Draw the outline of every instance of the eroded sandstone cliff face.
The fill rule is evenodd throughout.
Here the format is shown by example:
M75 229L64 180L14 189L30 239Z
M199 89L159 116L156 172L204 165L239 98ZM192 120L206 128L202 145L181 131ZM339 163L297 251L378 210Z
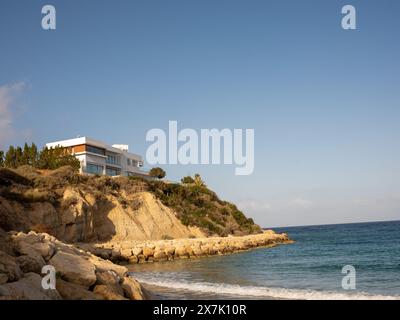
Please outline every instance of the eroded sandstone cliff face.
M66 208L60 211L61 224L56 232L58 238L71 242L84 241L88 242L99 241L115 241L178 238L204 236L204 233L195 227L191 228L183 225L172 210L165 206L150 193L145 191L132 194L123 194L124 200L132 204L121 203L114 195L105 195L105 197L97 198L90 193L85 194L76 189L68 188L64 191L62 206ZM68 206L64 205L66 202Z
M272 246L291 242L286 234L277 234L272 231L264 232L233 205L219 199L215 193L204 187L170 184L123 178L84 176L75 173L67 167L52 171L38 171L30 167L22 167L16 170L0 169L0 299L104 299L111 300L134 299L145 299L150 296L137 281L126 274L128 268L113 263L141 263L228 254L263 246ZM41 284L41 272L44 265L52 265L57 272L56 290L44 290Z
M16 170L0 169L0 227L7 231L13 230L27 232L31 230L48 233L66 242L94 242L168 239L201 237L215 235L244 235L262 231L251 219L247 219L234 205L221 200L208 188L130 179L123 177L115 178L107 177L83 176L73 172L71 168L65 167L52 171L44 172L25 166Z
M205 236L199 228L184 226L173 211L164 205L152 194L146 191L137 192L130 194L123 193L117 195L113 193L101 194L75 186L67 186L61 190L57 190L58 194L57 201L51 200L49 194L43 195L44 191L33 188L30 194L37 194L43 197L32 201L21 199L28 192L20 190L20 198L9 196L0 196L0 226L9 230L27 231L32 230L47 232L66 242L92 242L137 240L198 237Z

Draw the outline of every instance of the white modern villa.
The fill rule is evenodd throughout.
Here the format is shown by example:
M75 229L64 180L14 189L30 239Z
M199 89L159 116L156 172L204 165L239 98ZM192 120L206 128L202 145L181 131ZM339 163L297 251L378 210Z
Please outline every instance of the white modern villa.
M76 157L81 163L80 172L82 173L113 176L137 176L148 177L148 172L141 170L143 163L143 159L140 155L134 154L128 152L128 145L123 145L115 144L111 146L99 141L86 137L79 137L77 138L53 142L45 144L47 148L53 148L57 146L65 148L70 153Z

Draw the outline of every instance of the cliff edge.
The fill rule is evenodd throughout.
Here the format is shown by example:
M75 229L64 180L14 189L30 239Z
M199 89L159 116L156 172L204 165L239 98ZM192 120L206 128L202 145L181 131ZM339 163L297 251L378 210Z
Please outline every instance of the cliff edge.
M252 220L245 217L233 204L220 200L214 192L202 186L175 184L124 177L90 176L79 175L67 166L53 171L40 171L28 166L24 166L14 170L0 168L0 227L7 231L11 230L24 232L35 231L48 233L65 242L99 242L114 241L155 240L212 236L243 235L260 233L261 229Z
M277 234L271 230L263 231L232 204L221 200L203 184L187 183L166 183L135 178L79 175L70 167L63 167L56 170L38 170L28 166L23 166L17 169L0 168L0 299L91 299L121 300L126 299L147 299L151 297L138 282L127 274L127 268L119 264L142 263L229 254L259 247L268 247L291 242L286 234ZM57 273L56 288L49 290L43 289L43 266L53 266Z

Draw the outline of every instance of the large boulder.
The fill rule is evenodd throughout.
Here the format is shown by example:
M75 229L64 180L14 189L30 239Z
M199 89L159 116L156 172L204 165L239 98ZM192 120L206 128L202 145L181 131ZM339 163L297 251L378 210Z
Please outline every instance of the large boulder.
M185 246L179 244L175 249L175 256L181 258L188 258L189 256Z
M95 267L93 264L86 259L80 256L67 253L60 251L55 254L53 258L48 263L53 266L56 270L56 272L61 274L62 278L68 281L82 286L88 288L96 282Z
M121 266L113 263L111 261L105 260L104 260L93 255L91 255L87 257L88 261L95 266L96 270L96 272L109 271L114 271L119 277L123 277L127 272L128 270L125 266Z
M196 245L195 244L192 248L193 250L193 254L196 256L203 256L204 254L203 250L201 248L200 244Z
M17 263L19 264L20 268L24 273L33 272L40 274L42 269L45 264L45 262L41 255L23 255L16 258Z
M153 254L155 260L159 261L166 260L168 257L166 253L165 254L165 249L163 248L156 248L154 252L154 256Z
M56 288L59 293L63 299L68 300L101 300L104 298L103 297L94 293L79 285L73 283L67 282L61 279L57 279L56 286Z
M132 300L143 300L148 299L148 294L140 284L139 282L138 282L134 279L128 276L123 278L122 282L122 286L124 293L126 297Z
M171 245L167 245L164 250L168 257L170 257L174 255L175 251L175 246Z
M129 259L132 255L132 250L130 249L121 249L121 257L127 260L129 260Z
M53 289L43 289L42 284L42 277L35 273L26 273L24 277L17 281L5 284L0 286L0 296L4 296L9 297L12 299L37 300L60 300L61 298L57 290Z
M141 254L142 254L143 250L142 247L135 247L131 250L133 255L137 256Z
M46 263L43 257L48 258L54 253L54 248L48 243L37 242L42 240L42 236L32 233L27 234L22 236L19 234L16 247L17 252L22 256L17 257L17 261L21 268L24 273L30 272L41 273L41 269ZM36 243L33 241L37 241Z
M190 245L186 245L185 248L186 254L190 257L194 255L193 249Z
M101 285L105 285L107 286L115 293L122 296L124 295L124 292L120 285L121 278L114 272L112 271L107 271L103 272L97 272L96 275L97 279L96 284Z
M93 292L101 296L106 300L127 300L125 297L114 292L112 288L106 285L96 285Z
M9 234L7 234L0 226L0 251L2 251L10 255L13 255L15 247L14 243L13 242L10 238ZM1 211L1 203L0 205L0 213ZM0 198L0 204L1 202L1 196ZM1 222L0 224L1 226Z
M143 250L143 255L146 257L144 258L148 258L154 255L154 248L148 247L144 247Z
M15 257L11 256L6 253L2 251L0 251L0 284L6 282L15 281L21 278L22 277L22 273L20 268L17 262Z
M8 276L6 274L2 273L0 273L0 285L7 283L8 279Z
M129 264L137 264L138 262L139 261L137 256L131 256L128 261Z
M55 252L55 246L49 242L39 242L32 245L32 248L38 253L47 261L52 257Z

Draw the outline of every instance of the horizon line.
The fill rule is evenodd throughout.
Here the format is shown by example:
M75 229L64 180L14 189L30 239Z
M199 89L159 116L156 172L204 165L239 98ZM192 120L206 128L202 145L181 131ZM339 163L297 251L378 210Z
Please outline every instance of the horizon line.
M399 220L381 220L367 221L355 222L335 223L318 224L302 225L296 225L282 226L266 227L262 227L263 230L270 229L286 228L305 227L327 226L340 225L359 224L372 223L391 222L400 222L400 218Z

